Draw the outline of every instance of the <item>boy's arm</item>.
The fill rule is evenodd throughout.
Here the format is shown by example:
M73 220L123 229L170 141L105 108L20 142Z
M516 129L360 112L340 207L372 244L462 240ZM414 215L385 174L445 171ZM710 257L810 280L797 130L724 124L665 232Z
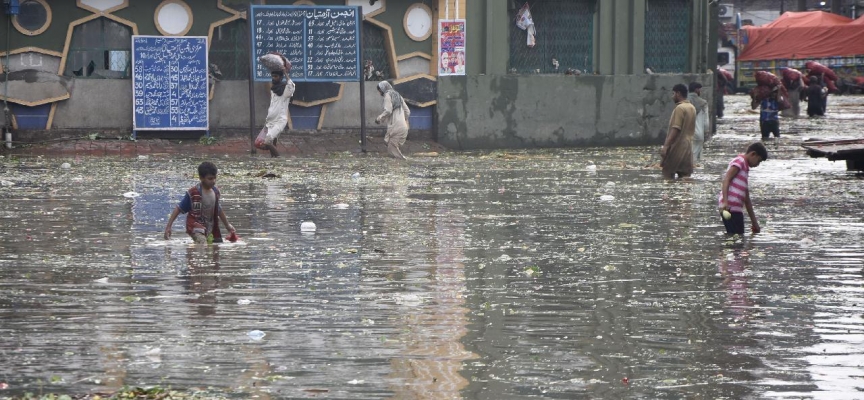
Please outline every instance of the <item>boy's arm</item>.
M748 192L744 200L745 206L749 216L751 220L751 229L753 233L759 233L761 230L755 215L750 197Z
M175 208L172 212L170 216L164 231L164 238L165 240L169 240L171 236L171 232L172 226L177 217L180 213L180 209L179 206L175 206Z
M728 209L728 190L732 180L736 176L739 171L739 168L735 166L731 166L724 177L721 189L721 202L720 207L721 211Z
M220 207L219 213L219 217L221 221L226 228L229 232L235 232L235 228L227 221L227 218L224 212Z

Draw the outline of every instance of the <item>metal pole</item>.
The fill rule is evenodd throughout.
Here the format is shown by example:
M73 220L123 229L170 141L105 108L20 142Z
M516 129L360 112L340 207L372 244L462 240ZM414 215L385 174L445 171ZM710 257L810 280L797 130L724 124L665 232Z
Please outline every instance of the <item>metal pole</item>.
M254 145L255 135L255 105L254 86L256 70L255 69L255 54L253 54L254 49L255 31L252 21L253 17L252 10L252 2L249 3L247 10L247 22L249 25L249 50L250 54L249 73L249 95L250 117L250 123L249 127L250 131L250 154L256 154Z
M11 134L12 122L11 120L12 116L8 104L8 88L11 71L9 66L10 54L10 42L11 38L12 14L7 15L6 55L6 62L0 68L5 75L4 90L4 107L3 111L4 115L4 125L0 131L4 132L4 139L7 143L7 148L11 148Z
M366 112L365 79L365 75L362 68L360 71L360 78L359 82L360 86L360 112L361 150L364 154L367 152L366 139ZM359 65L364 66L363 54L363 20L362 7L357 6L357 11L360 18L360 26L358 26L358 31L360 46L358 58L360 57L361 64Z

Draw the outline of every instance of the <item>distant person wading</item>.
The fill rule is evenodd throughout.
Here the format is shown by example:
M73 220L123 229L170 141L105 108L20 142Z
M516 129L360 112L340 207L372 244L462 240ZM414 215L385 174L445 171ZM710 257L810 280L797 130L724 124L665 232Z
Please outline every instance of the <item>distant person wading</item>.
M409 127L408 121L410 116L410 110L402 97L392 86L388 81L381 81L378 85L378 90L383 98L383 111L375 120L376 124L387 123L387 128L384 141L387 143L389 153L394 157L400 159L405 159L404 155L401 153L400 146L404 144L407 138Z
M666 140L660 151L662 171L663 176L668 179L674 179L676 174L683 179L692 175L694 167L693 162L692 143L694 135L696 118L696 109L687 101L688 87L682 84L676 84L673 88L673 99L677 104L671 116Z

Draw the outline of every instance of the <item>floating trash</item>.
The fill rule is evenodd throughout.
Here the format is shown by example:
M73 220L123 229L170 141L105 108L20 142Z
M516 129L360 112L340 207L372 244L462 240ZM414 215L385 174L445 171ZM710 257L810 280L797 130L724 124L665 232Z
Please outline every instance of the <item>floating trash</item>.
M305 221L301 223L301 232L314 232L318 229L317 228L314 222L309 221Z
M65 169L69 169L71 168L71 164L69 163L62 163L60 167L60 168Z
M258 330L252 330L247 333L248 337L254 340L259 340L263 339L266 335L266 333L262 331Z
M338 203L333 206L333 208L338 209L348 209L349 207L349 205L344 203Z
M614 201L615 199L615 197L611 195L602 195L601 197L600 195L600 200L603 201Z
M160 355L161 353L161 348L157 347L152 347L154 348L150 348L143 353L143 355L147 356L151 356Z
M94 282L97 283L102 283L100 284L108 283L109 279L108 277L103 277L105 278L95 279Z
M128 198L135 198L140 196L140 194L136 192L130 191L131 192L126 192L122 194L123 197Z
M361 176L362 175L358 172L354 172L356 173L352 174L352 178L355 179L359 179Z
M239 299L238 301L237 299L237 304L240 305L248 305L252 303L252 301L248 299Z
M138 160L145 160L149 159L149 156L147 155L139 155L138 158Z
M393 297L396 304L400 305L413 306L418 306L424 302L423 298L416 294L399 294Z
M365 381L363 380L359 380L355 379L348 382L346 382L350 385L357 385L365 383Z
M611 187L615 186L616 185L615 182L610 181L606 183L606 186Z

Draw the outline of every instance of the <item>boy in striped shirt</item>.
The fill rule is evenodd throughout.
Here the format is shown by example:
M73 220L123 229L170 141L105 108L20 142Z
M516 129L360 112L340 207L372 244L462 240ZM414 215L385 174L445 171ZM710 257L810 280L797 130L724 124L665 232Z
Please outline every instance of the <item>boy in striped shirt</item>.
M744 223L743 210L746 209L751 221L751 229L753 233L759 233L761 229L755 216L749 194L748 177L750 169L755 167L768 158L767 150L763 144L758 142L749 145L745 153L739 155L730 162L724 177L718 201L724 225L728 234L744 235Z

